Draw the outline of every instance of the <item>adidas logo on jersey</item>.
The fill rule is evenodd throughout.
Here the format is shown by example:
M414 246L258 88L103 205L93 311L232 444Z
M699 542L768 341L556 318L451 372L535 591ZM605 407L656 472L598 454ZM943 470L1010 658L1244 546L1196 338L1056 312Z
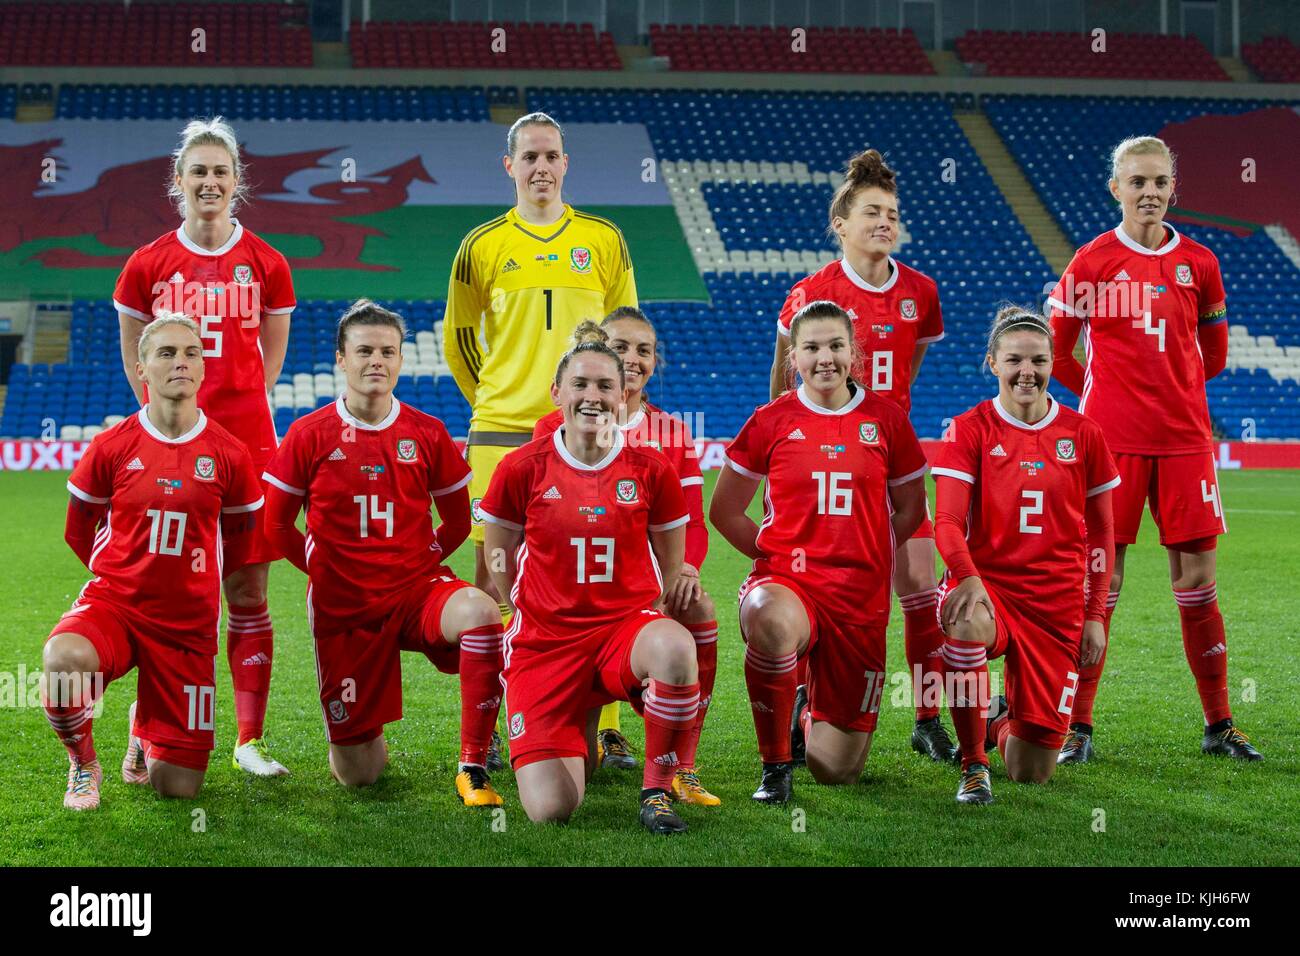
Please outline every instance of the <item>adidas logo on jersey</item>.
M553 485L542 496L543 500L561 500L562 496L557 487Z
M184 283L184 276L178 271L172 275L169 281L173 283L178 283L176 282Z
M1129 276L1126 270L1122 270L1115 276L1113 281L1131 281Z
M337 461L346 460L346 455L342 452L341 448L336 447L336 448L327 459L331 461Z
M264 652L259 652L254 655L247 658L242 661L243 666L269 665L272 663L271 658L267 656Z
M657 756L652 759L654 763L661 766L674 767L680 763L674 750L669 753Z
M144 470L145 467L139 457L135 457L126 467L126 471L135 471Z
M990 456L999 457L1006 457L1007 454L999 442L990 452Z
M800 428L797 428L788 435L788 440L805 440L805 437Z
M502 268L502 274L520 270L521 266L512 258L509 258Z

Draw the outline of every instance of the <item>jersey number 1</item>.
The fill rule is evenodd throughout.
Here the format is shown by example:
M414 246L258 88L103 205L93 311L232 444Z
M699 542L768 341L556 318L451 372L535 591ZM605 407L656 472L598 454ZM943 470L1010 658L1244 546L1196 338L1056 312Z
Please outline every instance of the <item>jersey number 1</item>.
M553 303L552 298L553 294L553 290L545 288L542 292L545 298L546 306L546 328L548 331L552 329L552 317Z

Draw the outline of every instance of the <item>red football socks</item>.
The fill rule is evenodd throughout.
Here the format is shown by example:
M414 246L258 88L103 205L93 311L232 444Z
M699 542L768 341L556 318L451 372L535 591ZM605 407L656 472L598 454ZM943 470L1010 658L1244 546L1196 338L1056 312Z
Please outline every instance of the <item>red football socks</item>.
M942 649L946 684L950 685L949 707L961 748L963 770L973 763L988 763L985 750L986 712L989 701L989 682L987 666L987 649L982 643L960 641L947 637Z
M938 587L899 597L904 616L905 653L912 682L917 721L937 717L943 699L933 699L934 688L942 686L942 649L945 637L939 626L936 611ZM925 699L928 693L932 699Z
M263 602L257 606L247 607L228 606L227 625L227 656L232 676L239 745L262 737L271 679L273 650L273 627L267 603Z
M1071 723L1091 726L1093 722L1093 708L1100 677L1104 669L1106 657L1109 647L1111 622L1119 597L1120 592L1112 590L1108 592L1104 622L1106 637L1106 645L1098 662L1094 666L1081 668L1078 684L1072 708Z
M1174 589L1174 595L1179 609L1185 655L1195 678L1207 725L1211 725L1231 717L1227 686L1227 649L1223 619L1217 603L1217 591L1215 583L1211 582L1207 587L1185 590Z
M499 622L462 631L459 640L459 674L461 697L461 764L485 766L492 733L497 721L502 695L500 676L503 665L503 639L504 629Z
M699 683L700 700L697 718L688 740L679 753L682 768L694 769L700 736L712 695L717 671L717 649L718 627L716 619L688 626L695 643Z
M700 699L700 686L698 682L681 685L671 684L652 679L649 686L643 695L646 751L643 774L643 790L656 789L669 791L676 770L684 765L680 756L692 737L698 714Z
M70 675L68 680L62 681L53 675L46 675L50 686L42 686L42 703L48 721L72 758L83 763L96 760L92 732L93 711L95 705L92 688L84 686L80 675ZM93 680L95 675L87 675Z
M793 653L780 657L767 657L748 645L745 654L744 673L753 716L761 759L765 763L791 762L790 737L791 720L796 690L796 667L797 655Z

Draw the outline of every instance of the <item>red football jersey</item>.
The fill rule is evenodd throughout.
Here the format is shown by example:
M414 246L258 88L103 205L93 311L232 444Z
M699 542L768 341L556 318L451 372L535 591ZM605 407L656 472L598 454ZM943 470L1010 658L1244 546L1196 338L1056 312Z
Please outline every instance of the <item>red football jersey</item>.
M1031 426L1017 420L994 397L957 416L938 452L931 473L958 479L973 486L966 541L980 577L995 584L1000 595L1069 630L1084 623L1084 582L1088 571L1085 522L1086 498L1120 485L1118 470L1097 423L1052 400L1046 417Z
M1222 322L1225 294L1217 258L1204 246L1180 234L1166 223L1171 237L1159 250L1149 250L1134 241L1119 226L1080 248L1047 300L1053 315L1064 313L1084 322L1086 365L1080 411L1100 424L1111 452L1150 455L1176 455L1208 450L1212 435L1202 356L1196 333L1202 318Z
M174 440L162 435L148 420L146 407L95 437L66 482L69 492L86 502L108 505L106 515L98 531L88 567L96 576L85 585L77 601L94 600L116 605L135 625L170 642L209 654L216 654L221 600L222 562L221 514L254 512L263 505L262 491L245 445L201 411L194 429Z
M505 457L492 476L489 488L478 509L484 521L524 532L513 595L514 605L532 632L565 641L623 620L652 605L662 590L662 581L648 533L669 530L687 523L686 507L678 479L663 455L648 448L634 448L619 431L610 452L598 464L587 466L567 452L561 428L547 437L535 439Z
M757 544L763 555L754 563L754 574L774 573L794 578L835 616L861 624L884 623L888 619L895 548L888 488L924 476L927 462L906 414L896 403L859 388L843 408L831 412L812 403L802 386L757 409L727 449L727 465L753 479L767 478L763 515Z
M118 278L113 297L116 309L141 321L150 322L155 311L163 309L185 313L200 326L204 347L205 377L198 396L198 405L211 417L246 443L257 465L264 465L276 448L276 435L267 391L259 333L263 314L291 314L296 303L289 267L283 255L234 220L235 226L229 241L217 250L207 251L191 242L182 226L134 252Z
M431 498L453 492L470 482L470 469L441 421L394 399L390 414L376 426L354 419L342 399L294 421L262 477L287 493L305 496L307 565L311 584L308 599L321 631L344 621L366 621L387 608L394 593L440 574L443 555L436 538Z
M916 345L937 342L945 336L937 285L930 277L891 258L892 273L880 288L867 283L844 258L834 261L796 283L792 288L778 318L778 334L789 336L791 320L801 307L816 300L830 300L841 306L853 319L856 339L864 355L864 382L876 393L890 398L909 412L912 359Z

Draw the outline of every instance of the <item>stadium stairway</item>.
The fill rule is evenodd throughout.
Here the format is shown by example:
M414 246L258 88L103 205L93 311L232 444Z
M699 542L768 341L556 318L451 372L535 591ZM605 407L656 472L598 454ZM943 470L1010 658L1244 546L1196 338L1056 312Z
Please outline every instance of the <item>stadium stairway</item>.
M36 363L50 364L67 362L71 327L71 311L66 308L58 306L47 306L37 311L37 321L32 340L32 361Z
M1039 197L987 117L981 112L954 111L954 117L1010 207L1056 274L1062 274L1073 255L1075 249Z
M1242 83L1256 82L1250 71L1243 61L1237 58L1228 56L1229 57L1216 57L1217 61L1233 82Z

